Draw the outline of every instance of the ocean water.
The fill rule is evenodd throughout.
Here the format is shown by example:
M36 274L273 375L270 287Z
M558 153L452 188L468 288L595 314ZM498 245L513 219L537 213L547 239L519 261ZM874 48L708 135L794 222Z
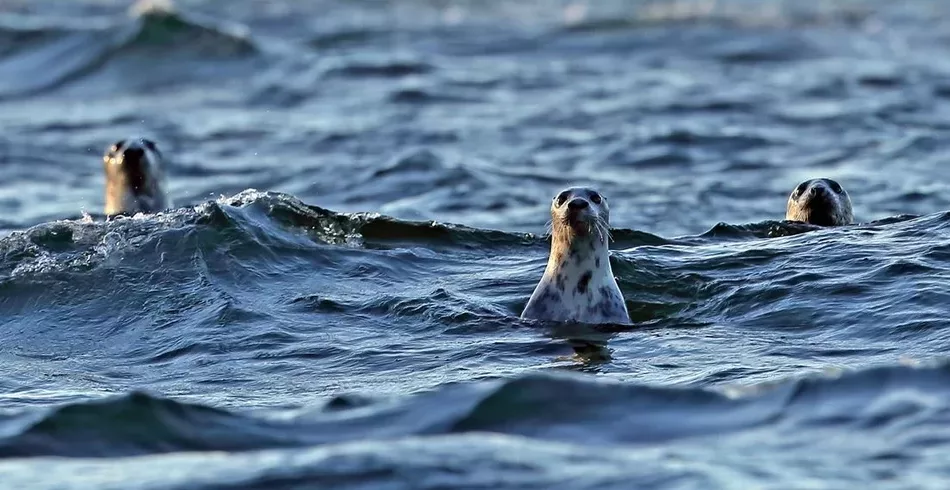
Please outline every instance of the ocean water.
M950 481L950 72L950 5L936 0L804 2L785 1L237 0L130 3L111 0L6 0L0 11L0 488L76 489L874 489L947 488ZM546 264L548 206L558 190L573 184L596 186L611 201L612 265L635 323L631 327L547 324L517 318ZM104 221L101 152L125 136L150 136L168 155L173 211ZM788 194L801 180L834 177L850 192L859 225L824 229L781 221Z

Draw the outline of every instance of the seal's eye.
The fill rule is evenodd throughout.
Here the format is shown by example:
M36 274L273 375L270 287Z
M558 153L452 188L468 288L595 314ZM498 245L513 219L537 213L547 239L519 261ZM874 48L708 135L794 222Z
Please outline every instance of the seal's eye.
M592 193L590 197L591 201L595 203L596 204L601 204L602 200L602 198L599 194L595 192L596 193Z
M563 205L567 199L570 193L567 191L563 191L555 198L556 204L559 207Z
M794 192L795 196L797 197L804 193L805 191L808 187L809 181L808 183L807 181L802 183L798 186Z
M142 141L143 145L148 149L161 158L162 154L161 151L158 149L156 144L151 140L143 138Z
M837 182L833 181L829 181L830 186L832 190L836 193L840 194L843 190L841 186Z

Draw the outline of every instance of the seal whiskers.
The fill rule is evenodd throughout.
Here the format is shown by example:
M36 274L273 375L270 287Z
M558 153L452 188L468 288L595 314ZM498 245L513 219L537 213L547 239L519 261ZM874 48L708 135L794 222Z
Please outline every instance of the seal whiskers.
M606 200L595 190L584 188L570 188L560 193L551 205L551 247L545 272L522 313L522 318L557 321L571 321L594 324L603 323L629 324L630 320L622 294L613 275L609 259L609 210Z

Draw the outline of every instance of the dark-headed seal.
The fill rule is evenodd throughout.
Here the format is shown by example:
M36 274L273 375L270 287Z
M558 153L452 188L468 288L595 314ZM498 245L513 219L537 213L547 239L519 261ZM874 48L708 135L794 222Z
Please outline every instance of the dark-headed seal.
M106 151L103 159L106 177L105 215L145 213L153 213L169 208L172 204L166 193L166 189L162 155L153 141L141 138L119 140Z
M612 273L608 251L609 229L609 208L606 199L594 189L574 187L563 191L556 196L551 206L552 226L551 248L545 272L522 313L521 318L565 322L569 321L592 324L630 324L629 316L621 291Z
M837 226L851 224L853 220L852 204L848 193L834 180L822 178L803 181L791 194L787 202L786 220L803 222L821 226Z

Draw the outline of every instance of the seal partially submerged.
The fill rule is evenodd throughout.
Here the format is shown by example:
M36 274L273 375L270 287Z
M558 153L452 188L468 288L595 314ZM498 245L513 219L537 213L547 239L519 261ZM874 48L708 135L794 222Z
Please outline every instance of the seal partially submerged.
M851 224L853 220L852 204L849 195L838 182L825 178L818 178L805 181L798 185L788 198L785 220L798 221L821 226L837 226Z
M143 138L133 138L118 141L107 150L103 158L106 177L105 198L105 210L105 215L145 213L153 213L169 208L172 204L167 195L162 155L153 141Z
M551 205L552 227L551 248L545 272L522 313L521 318L565 322L569 321L593 324L630 324L629 315L621 292L611 270L608 247L609 233L609 208L606 199L594 189L580 187L572 187L558 194Z

